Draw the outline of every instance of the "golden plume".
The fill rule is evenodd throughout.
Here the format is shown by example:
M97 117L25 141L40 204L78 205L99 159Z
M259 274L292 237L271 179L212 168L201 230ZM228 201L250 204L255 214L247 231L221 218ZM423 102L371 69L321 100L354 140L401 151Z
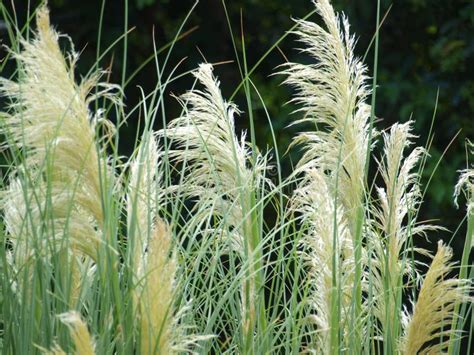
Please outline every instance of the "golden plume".
M454 316L456 306L467 301L472 302L472 298L468 296L472 290L471 281L465 279L449 278L448 274L453 271L455 264L451 262L452 254L452 250L440 241L438 243L438 250L425 277L412 314L405 314L405 331L400 343L400 348L403 354L410 355L419 353L421 350L427 354L441 353L447 349L451 334L457 330L450 328Z
M95 345L93 340L90 334L86 324L81 318L80 314L75 311L71 311L66 313L59 315L61 322L65 324L69 328L70 334L74 344L75 348L75 355L95 355Z

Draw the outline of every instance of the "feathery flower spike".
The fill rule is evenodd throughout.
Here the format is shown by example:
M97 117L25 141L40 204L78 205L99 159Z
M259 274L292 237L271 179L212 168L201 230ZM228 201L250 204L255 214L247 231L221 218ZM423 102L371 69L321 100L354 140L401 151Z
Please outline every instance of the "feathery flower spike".
M307 122L318 127L317 131L300 133L293 143L303 143L305 152L294 173L306 172L309 168L316 167L338 178L338 188L335 192L336 178L331 183L332 193L336 193L345 209L344 213L347 219L354 238L357 211L363 201L365 167L369 136L370 105L365 102L371 92L367 84L366 68L360 60L354 57L355 38L350 35L348 18L336 14L328 0L314 1L317 12L323 19L326 29L315 23L298 20L298 29L294 32L306 47L301 51L308 54L315 60L315 64L288 63L282 73L288 76L285 82L297 89L297 95L292 101L303 106L298 111L304 112L304 118L293 123Z
M322 173L329 193L329 198L333 200L332 212L325 217L336 223L341 221L341 214L353 244L352 248L345 247L341 250L332 248L333 259L338 261L341 256L337 253L343 251L344 263L355 265L352 271L346 270L349 274L342 276L342 281L336 272L333 278L333 288L354 282L354 296L356 300L354 311L346 325L359 323L362 318L362 292L364 280L362 233L363 227L366 160L370 135L374 136L376 131L370 132L370 121L371 107L366 102L371 91L367 84L366 66L354 56L355 37L350 34L347 18L336 13L328 0L318 0L313 2L324 23L324 27L312 22L301 20L296 21L299 26L295 32L304 47L301 51L314 59L314 64L307 64L290 63L285 65L282 74L288 75L285 82L297 90L296 97L292 100L302 107L296 112L303 112L304 117L293 124L308 122L318 130L300 133L292 144L303 144L304 153L295 170L293 175L306 174L315 169ZM331 347L326 352L336 351L340 320L345 314L333 314ZM336 245L345 245L344 236L339 235L335 228L332 235ZM303 184L309 182L304 178ZM354 336L361 337L361 333Z
M101 152L97 150L98 137L96 133L99 121L105 127L112 127L98 112L94 117L87 106L99 96L113 99L113 92L116 86L98 83L98 75L94 75L77 85L74 76L74 68L77 55L72 51L65 60L58 43L59 34L51 28L48 9L44 6L37 10L37 33L32 41L21 40L23 51L12 54L21 64L17 82L2 78L0 82L0 93L11 100L10 108L12 113L5 115L2 130L23 153L25 157L24 165L20 166L14 175L21 176L22 183L13 178L10 187L2 196L8 230L13 243L27 245L26 239L38 233L35 228L42 225L41 221L45 219L51 222L48 240L63 240L62 236L67 235L72 249L95 259L100 235L98 231L104 218L102 208L100 166L110 175L109 169L99 158ZM100 91L96 94L89 94L96 86Z
M456 306L464 302L471 302L473 301L469 294L472 290L471 281L466 279L448 278L448 274L454 269L455 265L451 260L452 256L452 250L440 241L438 243L438 250L425 277L412 314L405 314L404 324L405 331L400 343L400 349L405 355L418 354L422 348L424 353L429 354L443 353L447 348L450 340L450 336L454 330L450 327Z
M186 163L188 169L185 179L185 188L189 195L196 198L201 207L200 211L212 211L212 216L218 216L221 221L220 227L224 230L224 243L240 254L242 258L246 257L248 268L248 275L243 282L242 291L242 330L248 337L253 339L253 331L256 321L256 282L259 257L254 255L259 242L253 234L253 226L256 221L252 215L252 199L256 190L263 185L269 184L263 173L266 168L266 158L257 153L255 162L252 158L252 154L243 133L239 140L235 133L234 114L240 113L235 105L224 100L217 81L212 72L213 68L210 64L201 64L194 75L203 86L205 90L194 89L181 96L180 100L186 111L185 115L172 121L166 131L168 138L177 145L178 149L170 154L177 161Z
M81 318L80 314L76 311L72 311L59 315L61 322L65 324L69 329L71 337L75 346L75 355L95 355L95 345L93 340L85 323Z
M311 169L306 173L300 186L295 192L292 199L292 209L301 215L301 223L309 229L303 236L301 242L303 249L302 253L308 267L309 285L312 290L308 300L308 306L315 312L311 318L316 326L315 339L310 347L317 353L331 354L330 341L331 318L333 319L333 312L338 312L333 307L336 302L340 304L343 313L337 327L344 328L346 317L345 311L350 307L354 265L353 259L342 257L346 255L352 255L352 242L348 228L342 213L342 207L338 206L337 220L335 224L333 218L327 217L333 215L335 208L333 199L325 178L324 174L316 169ZM341 274L339 287L333 288L333 273ZM339 288L342 290L339 298L338 292L333 292ZM334 246L334 234L338 235ZM333 264L333 255L337 256Z

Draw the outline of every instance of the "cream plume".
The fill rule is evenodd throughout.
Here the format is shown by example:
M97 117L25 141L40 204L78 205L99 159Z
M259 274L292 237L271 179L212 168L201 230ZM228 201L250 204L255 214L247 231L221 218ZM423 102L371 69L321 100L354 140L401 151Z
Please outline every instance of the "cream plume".
M77 55L72 51L65 60L58 43L59 34L51 28L48 9L44 6L37 10L37 32L34 41L21 40L23 51L12 54L21 63L18 82L1 79L0 91L11 100L10 108L13 113L5 115L3 131L22 151L25 157L24 166L19 167L15 175L22 176L23 183L13 179L7 192L2 196L9 234L14 243L26 243L25 239L37 234L36 228L42 225L41 221L46 219L52 222L50 240L63 240L63 235L68 235L71 247L95 259L100 235L97 230L103 222L100 170L100 165L108 173L108 168L99 157L97 132L99 123L104 127L110 128L111 124L98 113L94 117L87 106L98 97L113 98L112 91L117 87L107 84L99 84L97 74L85 80L78 86L75 81L74 70ZM89 94L95 86L104 89L96 94Z
M405 332L401 340L400 348L403 353L407 355L416 354L423 349L423 353L431 354L442 353L448 348L450 337L454 330L450 328L452 320L455 315L455 307L461 303L474 301L469 296L470 291L472 291L471 282L466 279L449 278L448 274L453 271L455 264L450 261L452 257L452 250L440 241L438 243L438 250L425 277L412 314L406 314L404 322L405 326Z
M90 334L86 324L81 318L80 314L76 311L72 311L59 315L61 322L65 324L69 329L71 337L75 347L75 355L95 355L95 345L93 340ZM62 353L59 347L53 350L53 353L58 354Z
M474 164L471 164L471 167L460 171L461 173L457 183L455 187L454 194L454 200L457 207L457 198L461 195L461 191L465 193L467 200L467 206L468 214L474 214ZM471 155L474 156L474 143L468 141L468 150L470 150Z
M209 216L218 217L225 245L238 252L248 268L247 278L242 281L242 329L247 339L253 339L253 333L256 322L257 285L256 281L260 259L256 256L259 240L253 233L255 209L251 202L255 199L256 191L268 182L263 173L267 169L266 158L257 153L253 154L245 140L245 133L238 137L235 132L234 115L240 112L235 105L224 100L220 90L219 83L213 75L211 64L201 64L194 75L204 88L203 90L194 89L181 96L180 100L185 110L185 115L172 121L166 131L168 138L179 148L170 154L176 161L185 163L187 169L183 189L198 202L198 210Z
M420 234L425 236L427 231L441 229L434 226L425 224L417 224L416 219L418 210L422 201L422 196L419 185L419 174L415 169L425 151L422 147L417 147L405 156L405 151L413 144L412 140L415 136L411 133L412 121L402 124L394 124L388 133L383 132L384 146L384 159L378 163L379 171L384 183L384 187L377 187L378 200L374 202L373 209L374 220L373 226L376 230L373 237L374 253L374 258L371 269L373 280L375 314L381 326L381 332L386 342L393 342L400 334L401 329L400 322L403 289L417 276L417 270L413 268L409 255L413 250L406 248L409 238ZM415 247L414 251L424 254L429 255L426 250ZM408 279L402 279L408 275Z
M350 233L342 212L342 206L335 207L333 198L323 173L315 169L311 169L306 173L301 185L295 192L292 199L292 209L301 215L301 223L306 229L301 240L303 248L302 254L308 267L309 285L311 292L309 296L308 305L314 312L312 318L316 326L315 339L311 345L312 349L318 353L331 354L330 341L330 332L332 324L333 313L338 311L333 308L333 304L339 304L342 310L337 328L344 329L344 325L347 320L346 313L350 306L353 278L354 260L345 256L353 254ZM333 285L334 274L337 284ZM341 291L339 298L337 289Z
M133 263L138 274L143 268L143 255L145 255L149 239L152 237L153 225L156 219L158 210L163 203L164 195L162 186L161 155L156 138L152 135L145 134L137 152L135 159L130 163L130 177L127 198L127 219L129 239L133 239L134 247Z
M148 242L146 254L142 255L143 265L138 275L139 282L135 291L135 301L137 310L139 314L140 336L140 354L168 354L193 353L193 348L197 347L199 342L210 338L210 336L192 334L192 327L181 322L187 312L187 305L177 309L175 302L177 294L177 266L175 249L172 245L171 230L162 220L156 219L151 236Z
M354 238L357 211L362 203L364 188L366 158L369 141L369 120L371 108L366 101L371 92L367 85L366 68L360 60L354 57L355 38L350 34L347 18L336 14L328 0L314 1L317 12L322 18L326 28L308 21L298 20L298 28L295 33L306 47L301 50L315 60L314 64L305 64L289 63L283 72L289 77L284 81L297 89L297 96L292 100L302 106L298 111L304 112L304 117L294 123L307 122L319 130L301 133L294 142L304 144L305 152L298 165L295 173L303 172L314 167L338 177L337 195L345 209L344 213L350 225L351 232ZM331 184L332 194L336 193L335 189L336 179Z
M296 97L292 100L302 107L296 112L302 112L305 117L293 123L309 123L314 130L300 133L292 144L302 144L304 153L295 170L293 175L303 175L303 179L298 184L298 191L305 191L308 196L321 194L324 189L326 197L332 205L325 201L325 207L310 213L306 210L301 211L304 219L313 219L312 224L320 223L326 218L325 225L337 222L343 231L333 228L326 231L324 237L308 234L304 235L305 244L318 243L324 246L325 256L310 251L309 257L315 257L314 264L323 263L321 269L315 268L311 276L314 282L316 278L328 278L328 271L335 272L336 286L333 281L330 287L339 287L344 299L349 288L357 300L350 322L357 323L361 321L362 295L365 279L362 265L364 252L362 245L361 229L365 211L364 206L365 178L367 150L372 148L369 144L369 137L375 135L375 131L371 132L369 120L372 108L366 102L371 91L367 85L366 66L354 56L355 39L350 33L347 17L335 13L333 8L328 0L313 1L317 12L324 22L324 26L312 22L301 20L296 21L298 26L295 32L304 47L301 51L310 56L315 62L311 64L290 63L284 66L283 74L287 75L285 82L297 90ZM328 292L329 284L314 284L315 297L319 298ZM316 317L331 314L327 298L316 311ZM326 339L320 350L330 354L338 349L328 348ZM346 315L342 312L335 318L343 321ZM339 329L340 324L331 324L332 331L337 333L334 328ZM317 176L319 187L310 181ZM339 346L333 338L330 346ZM347 238L353 242L351 246L347 246ZM336 271L334 267L332 259L337 260ZM323 332L330 332L320 323ZM338 268L344 265L344 270Z
M234 115L240 113L235 104L224 101L219 86L219 82L214 78L211 64L201 64L194 75L204 87L203 91L195 89L181 96L180 100L187 111L185 115L172 121L166 131L169 138L178 145L179 150L172 152L172 156L178 161L185 162L189 165L186 180L189 194L199 197L200 203L211 203L215 215L225 216L227 223L232 226L241 229L244 217L243 213L248 213L249 203L249 191L258 186L261 173L265 168L265 159L258 155L254 173L250 168L252 154L245 140L245 133L239 139L235 133ZM238 241L234 244L243 247L243 237L241 234Z
M140 274L142 280L143 286L139 287L137 301L140 314L140 332L141 354L169 354L172 349L173 341L174 314L173 306L176 266L174 255L170 254L171 250L171 236L169 228L161 221L158 221L154 228L153 234L149 240L147 253L141 257L146 259L144 266Z

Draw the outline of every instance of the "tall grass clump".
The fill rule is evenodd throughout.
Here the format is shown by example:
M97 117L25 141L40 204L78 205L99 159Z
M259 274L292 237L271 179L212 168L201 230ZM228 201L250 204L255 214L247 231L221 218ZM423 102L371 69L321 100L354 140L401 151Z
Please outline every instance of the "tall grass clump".
M243 339L243 350L249 351L253 346L253 339L258 320L264 324L265 313L257 313L264 308L262 289L263 285L261 233L258 226L260 208L256 205L258 196L265 183L266 158L257 153L254 162L244 133L239 139L235 131L234 116L240 112L235 105L224 100L220 91L219 84L213 75L211 64L201 64L198 70L193 73L204 89L195 89L178 98L184 107L185 115L172 121L166 131L162 131L178 148L169 152L171 157L178 162L185 164L185 179L178 188L184 189L185 194L197 200L196 212L205 220L216 218L209 227L215 228L214 222L218 225L219 243L223 243L230 253L235 252L243 266L241 287L240 308L241 335Z
M422 349L426 353L442 353L447 350L450 337L445 335L452 335L454 331L449 326L454 314L455 307L464 301L472 301L468 296L470 289L470 281L465 279L449 278L445 276L450 272L454 265L449 261L452 257L452 250L440 241L438 244L438 250L423 281L419 295L412 314L407 315L403 323L406 330L404 336L401 338L400 347L404 354L412 354L419 353ZM428 343L434 339L437 340L432 344Z
M146 164L132 162L130 189L125 189L114 170L118 163L111 160L106 150L115 129L99 109L94 115L88 107L99 99L107 99L121 112L118 86L99 82L100 73L93 74L77 85L74 76L76 55L73 51L65 59L58 44L59 35L50 27L48 9L44 6L37 11L37 33L32 41L20 40L21 52L12 54L19 64L18 81L2 79L1 90L10 100L10 112L4 115L2 126L8 144L15 155L15 161L11 168L9 185L2 195L5 229L8 246L5 250L8 264L11 269L7 290L19 301L11 305L11 313L18 307L25 313L17 320L22 323L11 322L11 332L27 333L20 343L5 344L22 353L29 353L36 347L47 348L56 341L54 313L69 315L59 317L71 330L71 337L78 353L92 354L94 346L85 347L90 341L82 339L88 328L75 312L63 313L69 309L86 312L98 328L108 325L104 343L98 342L98 354L104 349L113 349L119 332L128 330L120 324L129 311L123 310L122 315L112 308L115 301L125 308L130 303L139 315L140 322L128 319L129 337L134 339L133 328L140 332L142 353L154 353L158 350L168 353L175 347L182 350L180 339L174 337L177 312L173 313L175 271L170 231L164 227L164 222L152 216L150 204L144 201L143 194L153 187L150 169L158 164L157 147L150 142L154 156L148 159ZM126 200L137 202L138 210L130 202L128 207L129 221L138 220L137 234L131 268L134 272L133 285L122 294L118 288L127 278L119 257L126 250L119 250L120 207L114 206ZM146 165L148 170L139 176L136 165ZM155 309L151 315L144 311L149 308ZM139 210L139 218L131 218Z
M17 149L21 150L24 158L12 174L10 187L4 199L7 230L15 244L15 255L22 259L20 263L26 262L31 253L32 241L27 238L40 232L37 226L50 223L56 234L37 238L38 242L60 242L62 234L67 230L69 248L95 259L100 238L94 225L100 227L104 217L101 203L99 153L96 148L96 124L100 124L101 116L92 117L87 105L93 97L89 94L96 85L97 75L77 85L74 80L74 53L66 60L61 53L58 43L58 34L51 29L47 9L42 7L37 14L38 34L33 42L22 41L23 51L13 55L19 62L18 82L2 79L1 92L11 100L11 114L5 115L3 131Z
M374 205L374 254L372 271L375 315L380 325L380 335L383 336L385 349L400 336L401 328L400 310L404 291L417 279L417 260L410 260L408 253L428 254L422 248L409 248L411 240L415 235L425 235L430 230L436 230L435 226L416 222L422 198L418 174L416 168L422 157L426 153L422 147L417 147L404 157L404 153L412 144L411 139L415 138L411 132L412 121L404 124L394 124L388 133L383 133L384 147L384 159L377 165L385 187L376 187L378 200Z
M59 315L61 322L66 325L69 329L73 343L74 343L76 354L87 355L91 355L95 354L95 345L86 325L77 312L73 311ZM57 355L66 354L59 346L55 346L52 350L47 353Z
M305 153L299 162L295 172L312 175L316 174L325 180L328 192L326 198L333 200L331 210L321 209L318 213L332 220L334 227L327 231L332 234L324 239L319 236L309 236L320 240L325 240L328 255L321 259L315 255L314 263L323 265L330 270L331 283L326 290L315 291L329 293L329 318L330 340L325 350L335 352L342 335L347 341L349 337L349 327L356 333L351 342L359 343L361 334L357 334L362 317L363 259L362 230L366 214L364 210L364 197L366 193L365 177L367 149L371 149L369 137L374 135L369 124L371 108L366 102L371 92L367 84L366 67L353 54L355 39L350 33L347 18L336 15L329 1L315 1L316 11L323 19L324 27L315 23L299 20L295 33L303 45L302 52L307 54L317 63L308 65L295 63L288 64L283 73L287 75L286 83L296 88L298 94L293 101L302 106L304 117L294 123L308 122L320 130L300 133L294 142L304 144ZM348 302L351 298L355 300L355 308L350 312ZM353 263L353 267L346 267L344 272L340 265ZM303 184L311 183L312 177L301 180ZM346 238L351 239L351 246L347 244ZM337 228L345 230L340 234Z
M18 81L1 79L1 92L10 100L9 113L3 116L2 129L15 156L15 165L10 168L9 185L2 195L2 201L6 234L12 247L6 250L11 269L12 295L15 294L22 312L34 314L38 327L50 311L43 305L37 292L48 292L46 284L54 281L58 301L61 305L58 311L76 308L87 279L94 270L91 265L99 258L99 248L105 237L103 193L106 184L114 178L107 159L103 159L105 138L99 138L96 132L102 129L109 130L113 127L99 112L93 114L88 108L90 103L98 97L113 98L114 85L98 83L99 74L94 74L77 85L74 76L76 55L73 51L66 59L63 55L58 44L59 35L50 27L48 9L42 6L37 12L37 33L33 41L20 40L21 52L11 53L18 63ZM23 335L25 325L16 330ZM46 268L43 275L37 274L42 267ZM31 341L30 334L24 334L26 341ZM53 270L50 263L62 266ZM25 351L31 347L33 343L26 345ZM101 88L94 93L90 92L95 88Z
M434 226L417 223L416 218L423 198L419 184L420 174L415 169L425 150L418 146L404 158L404 151L412 144L411 122L393 125L389 133L383 133L384 148L378 171L386 187L376 187L376 196L371 194L367 173L367 160L373 148L372 139L378 135L372 128L371 108L366 102L372 91L367 83L366 68L354 54L355 38L350 34L347 17L336 14L327 0L315 1L316 10L323 20L324 26L299 19L295 33L305 46L300 50L315 60L314 64L288 63L282 73L288 76L285 82L296 88L297 94L293 101L300 105L304 116L295 123L311 123L316 130L302 133L295 139L295 143L302 143L305 151L293 174L302 174L293 198L303 228L308 230L302 237L303 255L308 264L308 286L311 294L306 300L314 327L308 343L309 349L318 353L353 352L368 352L378 349L384 353L399 353L403 326L403 299L419 278L418 263L413 254L428 255L427 251L413 246L412 237L420 234L426 236L428 231L439 229ZM453 280L455 290L464 295L469 293L470 287L464 287L464 280ZM445 301L454 304L462 298L452 293ZM434 338L425 337L418 339L423 345ZM457 313L454 308L449 308L445 318ZM452 334L456 330L448 327L445 334ZM363 339L372 339L364 344Z
M11 77L0 79L0 92L5 103L0 118L3 152L7 162L1 182L0 323L0 350L6 354L175 354L190 353L269 354L292 353L337 354L463 354L472 351L472 259L474 212L474 175L472 167L462 170L454 191L455 200L466 197L466 235L460 261L445 240L451 233L441 225L421 220L424 196L422 172L430 148L418 146L413 119L386 128L375 128L375 84L369 85L369 68L354 54L356 43L346 16L335 12L329 0L315 0L316 22L297 20L291 32L298 40L306 65L291 61L279 67L285 83L296 92L288 104L294 108L290 124L301 128L289 149L302 148L302 156L291 172L283 173L276 138L271 146L256 145L253 101L258 98L265 109L265 100L252 81L244 58L238 58L247 105L246 112L225 97L215 71L216 64L205 63L186 74L167 67L171 51L181 37L181 26L164 59L155 47L153 57L158 85L149 94L140 88L141 100L136 103L126 102L124 91L128 82L124 68L123 86L108 82L99 67L102 52L90 73L79 80L76 76L78 55L68 40L51 26L46 4L36 9L36 25L22 32L2 5L11 37L8 55L16 69ZM187 74L195 81L186 93L174 96L181 111L177 118L168 117L165 104L170 82ZM120 128L134 117L140 120L133 151L129 157L121 155ZM235 121L250 121L250 140ZM271 130L271 115L265 110ZM438 249L429 248L423 238Z
M110 237L105 227L104 192L113 181L114 175L105 156L105 143L113 127L100 112L92 113L89 108L90 103L99 98L108 98L118 105L113 93L118 86L98 83L99 73L90 76L77 85L74 75L77 54L73 51L65 58L58 44L59 34L50 26L48 9L43 6L36 13L37 31L33 40L18 39L21 51L12 53L18 64L17 81L2 79L0 92L10 100L9 113L3 114L2 131L14 156L14 163L10 168L9 185L2 195L2 201L6 236L11 246L5 250L11 269L9 291L18 301L11 310L18 306L24 314L18 320L26 324L13 322L10 331L19 333L19 339L24 338L24 345L17 344L19 352L28 353L33 345L43 345L44 340L25 328L32 326L46 327L45 320L50 318L50 306L40 295L49 292L49 282L54 284L56 305L51 307L59 312L79 308L81 294L95 268L94 264L99 259L101 245ZM106 132L102 139L97 133L102 130ZM31 314L32 319L27 319L27 314Z

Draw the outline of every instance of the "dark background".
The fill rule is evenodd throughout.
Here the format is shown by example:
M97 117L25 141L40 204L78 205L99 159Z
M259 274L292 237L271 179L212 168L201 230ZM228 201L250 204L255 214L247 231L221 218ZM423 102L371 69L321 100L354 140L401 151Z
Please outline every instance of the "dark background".
M465 139L474 139L474 63L474 2L467 0L407 0L393 1L381 0L382 16L392 6L381 29L376 114L382 121L376 124L379 129L387 128L396 121L404 122L411 117L416 121L415 132L419 137L418 144L425 145L439 89L439 99L434 128L434 141L430 151L431 157L423 173L423 182L425 187L442 154L456 134L460 132L441 160L428 188L420 219L439 219L441 224L454 231L464 216L465 208L456 209L452 201L453 187L457 181L458 171L466 166ZM181 59L186 58L177 69L178 74L194 68L205 59L210 62L235 61L220 65L214 70L221 80L224 96L229 97L241 80L229 29L221 0L201 0L184 26L183 31L194 30L176 44L164 73L165 77ZM93 1L49 0L53 23L60 32L70 35L81 56L78 72L84 74L95 64L100 14L103 5L104 11L101 50L105 49L124 33L125 0ZM309 0L228 0L226 4L239 55L242 60L240 34L241 12L245 36L247 62L250 69L261 57L293 24L291 18L301 18L314 9ZM170 43L195 1L189 0L128 0L128 28L135 27L128 37L127 74L131 73L153 54L153 30L157 48ZM296 50L295 37L290 35L268 56L251 77L264 99L277 135L280 152L285 152L292 137L301 127L284 128L298 115L291 115L292 107L283 105L291 97L291 91L281 84L283 77L269 75L276 72L276 66L285 62L285 56L292 61L306 61ZM353 31L358 36L357 55L363 56L375 31L377 0L333 0L334 6L348 15ZM157 80L155 65L151 63L145 67L125 89L127 108L135 107L140 97L139 85L148 93L155 87ZM257 142L262 150L272 143L269 126L260 101L255 95L254 101ZM121 83L124 50L121 42L100 61L101 68L112 68L111 81ZM166 118L170 120L179 114L179 106L169 93L180 94L190 88L193 81L189 75L171 84L167 94ZM129 154L133 147L139 118L135 116L120 130L122 154ZM28 10L28 0L2 1L11 15L14 3L19 24L24 24ZM299 158L299 149L293 149L283 157L284 174L288 174L292 162ZM464 231L463 227L453 242L458 254L462 249ZM9 43L4 21L0 25L1 40L5 44ZM242 90L235 99L243 111L247 108ZM238 120L238 128L247 128L248 118L244 112ZM365 59L372 75L373 51ZM1 76L8 76L8 65ZM164 52L159 57L162 64L165 58ZM319 21L318 16L312 15L311 20ZM32 9L39 3L32 1Z

